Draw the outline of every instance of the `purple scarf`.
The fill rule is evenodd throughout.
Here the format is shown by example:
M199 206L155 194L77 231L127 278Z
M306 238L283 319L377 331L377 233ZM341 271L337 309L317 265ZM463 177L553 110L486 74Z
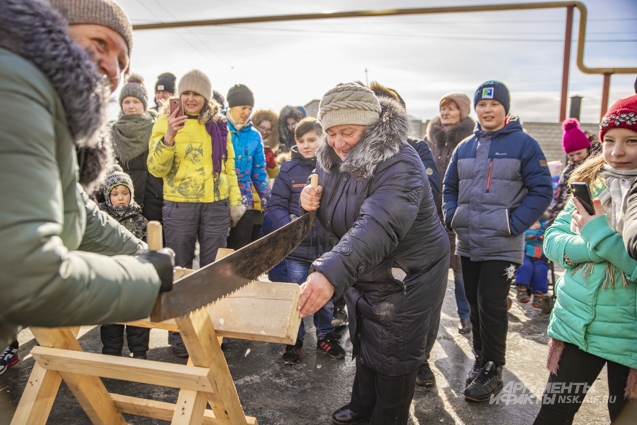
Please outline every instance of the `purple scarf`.
M210 135L212 140L212 150L213 172L213 176L216 181L222 168L222 162L227 161L227 140L228 128L225 122L222 121L218 123L213 120L211 120L205 124L205 128Z

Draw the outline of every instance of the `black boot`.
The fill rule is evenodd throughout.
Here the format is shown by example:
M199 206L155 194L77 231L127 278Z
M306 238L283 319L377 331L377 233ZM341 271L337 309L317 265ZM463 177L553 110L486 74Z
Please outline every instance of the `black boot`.
M470 319L471 318L461 318L460 321L458 328L460 334L467 334L471 332L472 330L472 325Z
M502 372L502 366L496 366L493 362L489 361L480 371L478 375L464 391L464 395L466 399L479 402L488 401L492 395L496 395L503 389Z
M430 367L427 361L419 366L418 373L416 379L416 383L421 386L431 386L435 384L435 376Z
M349 409L348 404L333 413L332 418L332 423L336 425L355 424L361 424L368 423L370 417L361 415L358 414Z
M476 356L472 367L467 376L466 380L466 384L468 387L471 383L478 375L483 366L482 364L482 360L480 357Z

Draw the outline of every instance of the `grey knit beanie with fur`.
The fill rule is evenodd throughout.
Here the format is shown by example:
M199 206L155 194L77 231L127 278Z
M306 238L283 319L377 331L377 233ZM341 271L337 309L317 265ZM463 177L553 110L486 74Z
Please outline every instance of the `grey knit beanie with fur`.
M178 86L178 96L187 91L193 91L203 96L208 102L212 97L212 87L210 79L200 70L192 70L181 77Z
M123 37L128 47L128 55L131 55L133 43L132 26L126 14L120 6L114 0L50 0L51 6L59 11L67 20L69 25L86 24L100 25L112 29Z
M320 101L318 117L322 124L325 130L338 125L371 125L379 119L381 111L381 107L378 99L371 90L356 83L341 83L326 93Z

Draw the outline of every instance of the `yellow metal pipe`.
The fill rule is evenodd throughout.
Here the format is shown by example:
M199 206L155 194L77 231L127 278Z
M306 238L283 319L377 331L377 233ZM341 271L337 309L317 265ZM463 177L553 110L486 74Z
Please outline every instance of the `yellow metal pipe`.
M445 7L417 8L331 12L326 12L306 14L279 15L233 18L223 18L219 19L143 24L134 25L134 30L144 30L178 28L201 26L211 26L253 23L344 18L391 16L452 13L542 9L553 8L566 8L572 6L579 10L580 15L576 64L581 72L588 74L637 74L637 68L589 68L584 63L584 52L587 16L587 10L584 4L578 1L563 1L561 2L551 2L485 5Z

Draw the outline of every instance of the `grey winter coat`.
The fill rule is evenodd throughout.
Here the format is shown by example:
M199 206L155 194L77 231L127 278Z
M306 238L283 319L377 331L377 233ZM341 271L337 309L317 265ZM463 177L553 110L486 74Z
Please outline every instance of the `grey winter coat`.
M3 0L0 5L0 151L0 242L0 342L0 346L8 345L20 326L50 327L97 324L138 319L148 316L157 296L161 282L153 266L128 255L107 257L118 254L133 254L143 244L92 202L78 183L77 149L93 149L98 145L94 136L102 126L104 109L109 93L99 89L102 83L86 53L69 39L65 21L45 3L34 0ZM99 163L88 161L90 176L101 175Z
M404 110L396 101L380 98L382 109L381 118L369 127L363 137L350 151L343 162L324 139L317 152L317 171L323 192L317 215L324 228L339 241L337 245L314 262L310 271L321 271L335 288L334 299L345 293L350 319L350 332L354 347L353 354L369 367L385 375L398 376L410 373L425 360L426 334L433 316L440 313L435 307L442 300L446 286L450 243L437 215L423 163L415 150L407 141L410 126ZM392 273L392 268L403 271L407 276L400 281Z

